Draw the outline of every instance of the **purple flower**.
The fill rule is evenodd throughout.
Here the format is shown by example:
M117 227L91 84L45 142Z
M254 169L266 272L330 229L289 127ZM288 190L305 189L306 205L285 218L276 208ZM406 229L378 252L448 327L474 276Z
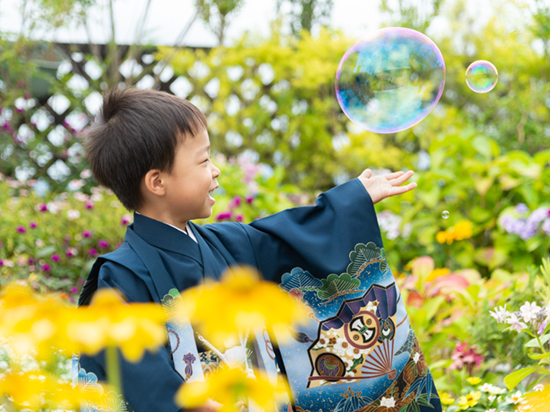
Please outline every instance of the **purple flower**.
M43 203L39 205L38 208L39 211L44 212L48 211L47 204Z
M79 285L83 285L84 283L84 279L77 279L77 284Z
M35 229L37 227L37 223L33 221L32 220L29 224L29 226L31 229Z
M124 215L121 219L121 224L124 226L128 225L131 221L131 219L132 219L130 215Z
M16 107L16 111L19 113L22 113L23 112L23 108Z
M94 202L90 200L89 200L85 202L85 207L88 209L93 209L94 205Z
M2 259L0 259L0 267L5 265L4 264L4 263Z
M103 248L104 248L104 249L109 247L109 243L106 240L102 239L98 241L98 247Z
M26 100L30 99L30 95L29 92L25 92L23 95L23 98Z
M253 202L254 198L253 196L247 196L246 198L246 202L250 204Z
M91 231L86 230L82 232L82 235L84 238L88 238L92 236L92 235Z
M26 229L23 226L19 225L16 230L17 230L18 233L24 234L26 233Z
M529 213L529 209L525 204L521 203L520 203L515 207L515 211L520 214L525 214Z
M61 260L61 258L59 254L54 254L51 256L51 260L57 262Z
M76 287L74 286L70 288L70 293L71 293L75 294L79 292L79 289Z
M235 196L230 202L228 206L231 210L232 209L236 207L240 206L241 202L241 197L239 196Z
M89 254L93 256L96 256L98 252L97 251L95 248L90 248L89 250Z
M29 265L33 265L35 264L35 260L31 258L28 259L28 263Z
M236 215L235 220L238 222L242 222L243 220L243 215L239 214L240 215Z
M51 266L48 264L46 263L42 265L42 270L45 272L47 272L51 270Z
M230 219L232 216L232 212L228 211L230 212L224 212L217 215L216 220L218 221L227 220L225 219Z
M550 236L550 218L547 219L546 218L542 225L542 229L545 234Z

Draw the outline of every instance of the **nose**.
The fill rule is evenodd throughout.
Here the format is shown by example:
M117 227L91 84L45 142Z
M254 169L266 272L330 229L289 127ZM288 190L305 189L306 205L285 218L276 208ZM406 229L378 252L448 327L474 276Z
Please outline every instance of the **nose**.
M221 173L219 169L220 168L218 168L212 163L211 163L213 167L212 174L213 178L217 178L220 174Z

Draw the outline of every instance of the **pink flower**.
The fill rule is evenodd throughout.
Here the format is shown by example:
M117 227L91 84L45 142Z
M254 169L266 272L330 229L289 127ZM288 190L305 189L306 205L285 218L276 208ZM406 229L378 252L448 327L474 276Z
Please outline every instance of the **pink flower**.
M4 264L4 263L2 259L0 259L0 267L5 265Z
M51 256L51 260L57 262L61 260L61 258L59 254L54 254Z
M42 265L42 270L45 272L47 272L51 270L51 266L48 264L46 263Z
M19 225L16 230L17 230L18 233L24 234L26 233L26 229L23 226Z
M238 222L242 222L243 220L243 215L239 214L240 215L236 215L235 220Z
M83 285L85 281L83 280L85 279L77 279L77 284L79 285Z
M91 231L86 230L82 232L82 235L84 238L88 238L92 236L92 235Z
M98 241L98 247L103 248L105 249L109 247L109 243L106 240L102 239Z
M74 248L68 248L65 253L67 257L73 257L77 255L77 250Z
M89 250L89 254L93 256L96 256L98 252L97 251L95 248L90 248Z
M469 375L471 375L474 367L479 367L484 359L483 355L477 353L476 348L468 348L468 343L464 342L456 345L455 350L451 356L453 362L450 367L451 370L461 370L465 367L467 370Z
M35 229L37 227L37 223L33 221L31 221L29 225L29 226L31 229Z
M90 210L91 208L92 210L94 206L94 202L90 200L85 202L85 207Z
M74 286L70 288L70 293L74 293L73 294L79 293L79 289L76 287Z
M254 198L253 196L247 196L246 198L246 202L250 204L253 202Z
M240 206L241 202L241 197L239 196L235 196L230 202L228 206L231 209L235 208L239 206Z
M121 224L124 226L128 225L132 220L132 216L128 214L126 214L122 216L121 220Z
M30 258L28 260L28 264L30 265L34 265L35 262L34 259Z
M230 219L232 216L232 212L228 211L230 212L225 212L218 214L218 216L216 218L217 221L221 221L223 220Z
M47 204L43 203L38 205L38 211L43 212L49 211L48 210Z

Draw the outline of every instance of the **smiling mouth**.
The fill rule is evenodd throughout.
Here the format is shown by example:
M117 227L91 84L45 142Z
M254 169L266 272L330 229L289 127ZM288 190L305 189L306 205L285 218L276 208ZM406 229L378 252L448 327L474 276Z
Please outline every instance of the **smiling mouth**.
M213 194L213 192L220 186L216 186L215 188L209 191L208 192L208 197L212 198L213 199L211 195Z

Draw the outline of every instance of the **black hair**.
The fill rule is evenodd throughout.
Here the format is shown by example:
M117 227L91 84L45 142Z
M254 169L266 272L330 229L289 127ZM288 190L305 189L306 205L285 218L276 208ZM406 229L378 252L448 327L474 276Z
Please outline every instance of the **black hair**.
M92 173L98 183L112 190L124 206L129 210L135 210L143 204L143 198L140 188L142 179L149 170L156 169L170 173L173 167L177 147L189 136L194 136L206 128L206 118L198 108L186 100L164 92L138 89L128 89L122 90L114 88L105 92L103 96L103 106L93 125L85 137L84 145L85 155L89 162Z

